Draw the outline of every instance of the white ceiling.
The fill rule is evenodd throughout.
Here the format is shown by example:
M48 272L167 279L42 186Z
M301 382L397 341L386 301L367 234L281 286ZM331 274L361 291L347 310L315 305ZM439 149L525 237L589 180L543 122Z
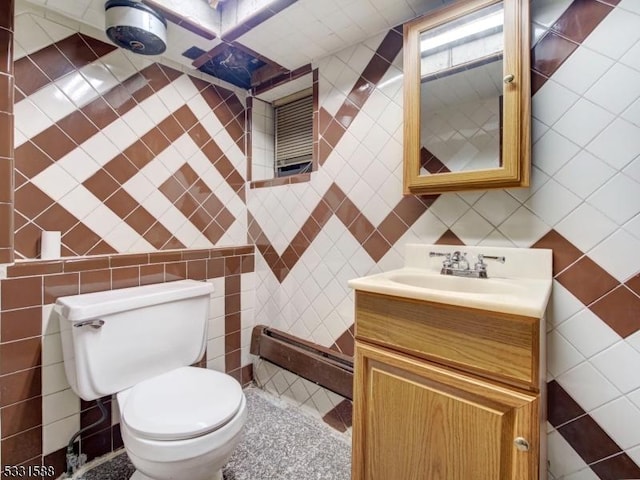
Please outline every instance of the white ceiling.
M403 23L451 0L299 0L240 37L236 41L291 70L315 61ZM89 28L80 28L89 34L102 32L104 28L104 0L17 0L17 9L26 2L44 9L53 21L58 14ZM220 43L220 39L207 40L185 29L169 23L168 36L168 48L161 58L154 60L173 62L191 68L191 61L181 55L188 47L195 46L207 51ZM220 15L211 9L204 0L155 0L164 5L168 5L181 16L204 26L210 30L219 31ZM233 0L221 4L225 9Z

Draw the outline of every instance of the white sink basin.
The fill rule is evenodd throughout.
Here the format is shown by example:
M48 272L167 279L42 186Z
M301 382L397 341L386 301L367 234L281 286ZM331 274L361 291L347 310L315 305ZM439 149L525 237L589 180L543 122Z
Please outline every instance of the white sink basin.
M355 279L349 281L349 286L356 290L498 312L541 318L544 314L551 290L552 282L551 251L544 249L532 249L485 247L455 247L435 245L408 245L406 259L407 266L403 268ZM488 263L487 269L489 278L473 278L440 274L442 257L429 258L429 251L448 253L458 249L473 256L479 253L506 257L506 264Z

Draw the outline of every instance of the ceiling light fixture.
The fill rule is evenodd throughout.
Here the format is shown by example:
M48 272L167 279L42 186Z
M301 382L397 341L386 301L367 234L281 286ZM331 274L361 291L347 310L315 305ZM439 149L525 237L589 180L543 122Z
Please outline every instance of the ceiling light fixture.
M459 44L460 41L468 37L477 37L484 33L489 34L493 30L499 31L502 27L504 22L504 14L502 6L498 10L491 8L480 17L454 27L449 27L440 33L436 32L421 40L420 45L420 49L423 54L428 51L435 50L452 43Z

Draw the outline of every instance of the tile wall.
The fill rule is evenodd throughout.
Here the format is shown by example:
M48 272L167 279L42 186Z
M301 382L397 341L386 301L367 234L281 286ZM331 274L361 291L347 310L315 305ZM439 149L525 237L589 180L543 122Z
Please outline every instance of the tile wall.
M248 349L253 321L254 247L246 244L244 92L203 81L168 67L129 55L74 29L72 23L54 21L22 6L15 22L15 105L0 107L1 111L15 111L15 171L12 158L1 169L0 208L12 205L4 200L15 200L15 217L2 211L0 227L16 234L1 233L0 239L15 240L16 258L26 260L2 268L0 284L0 465L53 464L58 475L64 471L64 446L74 432L98 418L97 408L77 398L68 387L63 371L60 340L51 306L59 296L191 278L213 283L207 354L199 365L229 373L245 384L253 375ZM81 436L81 450L91 459L121 446L116 405L109 400L110 422ZM39 239L42 230L61 230L63 259L39 261ZM8 75L0 75L8 79L4 88L13 101L13 83ZM0 44L10 52L13 45L6 33ZM13 10L13 2L5 2L0 9L1 24L6 4ZM12 145L11 138L0 137L1 145Z
M256 181L274 179L274 160L275 156L274 133L274 110L270 103L265 102L257 98L253 98L251 106L252 121L251 136L251 180Z
M320 165L308 182L248 190L249 237L256 245L256 318L286 332L352 354L353 294L346 288L348 279L402 266L404 244L411 242L552 248L554 252L554 289L548 315L549 452L551 478L576 480L640 478L640 254L640 84L640 10L635 0L536 0L532 1L533 154L532 187L523 189L412 197L402 197L402 38L395 30L318 61L320 101ZM311 406L313 394L301 380L288 377L286 389L279 371L266 369L261 381L273 380L299 403Z
M13 55L14 17L13 12L13 0L3 2L0 6L0 219L11 219L13 215L13 187L12 174L14 162L14 153L12 141L14 128L13 107L13 99L14 71L12 59ZM13 226L11 221L2 221L0 225L0 264L12 262L14 257L13 248Z

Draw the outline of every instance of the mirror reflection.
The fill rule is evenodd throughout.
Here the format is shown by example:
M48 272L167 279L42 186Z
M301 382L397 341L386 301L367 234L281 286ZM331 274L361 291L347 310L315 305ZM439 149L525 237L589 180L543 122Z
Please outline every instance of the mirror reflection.
M420 67L420 175L497 168L502 166L501 150L502 138L502 106L503 82L509 79L503 79L504 16L503 5L501 1L438 27L421 32L419 37Z

